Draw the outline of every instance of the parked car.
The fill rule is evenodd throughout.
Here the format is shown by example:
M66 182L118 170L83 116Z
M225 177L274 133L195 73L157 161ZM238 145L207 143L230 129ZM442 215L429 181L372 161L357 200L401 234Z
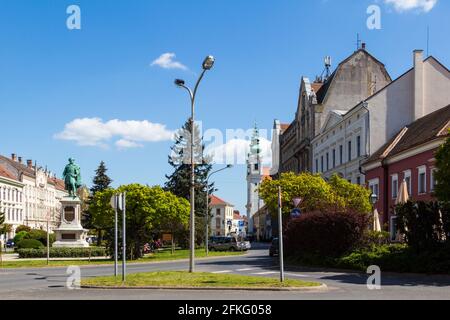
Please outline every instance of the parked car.
M236 238L232 237L211 237L208 245L208 249L211 251L246 251L250 249L251 247L250 243L246 241L238 241Z
M271 245L269 249L269 253L270 257L274 257L274 256L279 254L279 240L278 238L274 238L272 241Z
M6 244L6 248L12 248L16 245L15 244L13 239L8 239L10 240L7 240Z

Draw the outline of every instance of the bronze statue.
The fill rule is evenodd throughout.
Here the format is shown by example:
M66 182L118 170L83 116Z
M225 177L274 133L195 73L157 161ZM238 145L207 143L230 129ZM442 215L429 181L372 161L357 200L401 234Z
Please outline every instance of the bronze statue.
M78 188L82 186L80 168L79 166L75 164L75 160L72 158L69 159L69 164L67 165L66 166L64 170L63 177L65 184L65 190L68 191L70 196L74 198L77 197L77 192Z

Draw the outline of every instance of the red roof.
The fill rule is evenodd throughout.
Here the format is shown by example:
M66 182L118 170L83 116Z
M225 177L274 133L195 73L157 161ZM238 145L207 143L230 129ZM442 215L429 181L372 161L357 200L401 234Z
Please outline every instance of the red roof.
M210 204L211 206L222 205L230 205L229 203L218 197L214 195L211 195L210 198Z
M8 178L9 179L16 180L16 179L13 174L8 171L7 170L7 169L0 165L0 177Z

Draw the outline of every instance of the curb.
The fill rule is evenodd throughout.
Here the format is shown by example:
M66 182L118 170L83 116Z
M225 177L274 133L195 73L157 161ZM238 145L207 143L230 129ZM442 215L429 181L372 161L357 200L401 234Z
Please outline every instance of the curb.
M81 288L84 289L97 289L104 290L108 289L119 290L180 290L203 291L266 291L285 291L289 292L310 291L314 291L325 290L329 287L325 284L321 284L320 286L306 287L277 288L265 287L255 288L247 287L175 287L153 286L139 286L135 287L117 286L90 286L82 285Z

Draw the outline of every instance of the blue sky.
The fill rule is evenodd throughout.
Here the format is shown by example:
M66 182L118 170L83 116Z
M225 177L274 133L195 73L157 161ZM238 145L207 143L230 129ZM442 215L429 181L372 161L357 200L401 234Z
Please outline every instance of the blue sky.
M368 50L386 65L392 77L396 77L412 66L412 50L419 48L426 49L426 29L431 28L430 53L446 65L450 65L449 18L450 2L441 0L360 0L280 0L221 0L169 1L137 0L125 1L87 0L83 1L47 0L0 0L0 97L1 131L0 154L17 153L25 159L34 159L60 174L69 156L75 157L82 168L85 183L90 184L96 167L102 159L106 162L115 186L133 182L161 185L171 170L167 162L171 141L165 138L167 133L180 127L189 115L187 95L173 86L173 78L184 78L190 85L195 81L205 55L213 54L217 60L214 69L208 73L200 89L197 104L197 118L203 121L203 129L250 129L256 121L260 127L270 130L274 117L288 123L292 120L296 109L298 86L302 75L312 78L323 71L323 56L331 55L335 66L355 50L357 32L367 44ZM217 195L233 203L243 212L246 199L245 166L239 165L227 172L216 176ZM61 139L66 123L85 118L102 119L82 124L89 134L72 141ZM81 30L69 30L66 26L66 8L73 3L81 8ZM368 30L366 9L372 3L381 7L382 30ZM150 63L165 53L175 53L173 60L187 67L167 69ZM161 141L149 141L156 137L151 132L156 132Z

